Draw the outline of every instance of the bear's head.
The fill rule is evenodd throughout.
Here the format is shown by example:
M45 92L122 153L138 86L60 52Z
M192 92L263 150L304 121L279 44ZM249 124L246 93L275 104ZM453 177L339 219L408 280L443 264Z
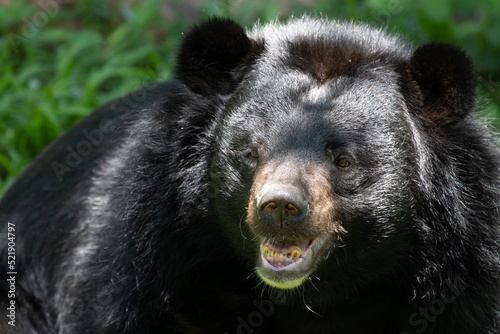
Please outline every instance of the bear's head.
M473 109L475 101L474 73L470 62L460 50L444 45L425 45L415 50L398 38L367 26L348 23L334 23L320 19L301 18L288 23L258 27L248 34L236 23L223 19L213 19L195 28L186 36L179 55L178 79L198 95L217 101L218 107L208 128L211 140L209 158L211 207L232 240L228 252L241 252L245 260L253 264L257 276L268 285L282 289L297 288L309 280L313 285L327 283L340 291L352 284L379 280L413 259L411 255L418 242L417 233L426 181L425 171L432 154L427 138L447 131Z

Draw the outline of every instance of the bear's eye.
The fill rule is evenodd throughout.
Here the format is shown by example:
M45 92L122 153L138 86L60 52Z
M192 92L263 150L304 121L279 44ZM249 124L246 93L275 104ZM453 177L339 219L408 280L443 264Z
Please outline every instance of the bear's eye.
M254 165L256 163L260 156L258 151L256 148L250 147L246 149L243 154L245 158L245 159L250 165Z
M247 156L248 158L257 159L259 158L259 152L258 154L257 150L251 149L247 154Z
M340 168L343 169L345 169L351 166L351 162L348 158L344 157L340 156L342 157L338 157L335 161L335 165Z

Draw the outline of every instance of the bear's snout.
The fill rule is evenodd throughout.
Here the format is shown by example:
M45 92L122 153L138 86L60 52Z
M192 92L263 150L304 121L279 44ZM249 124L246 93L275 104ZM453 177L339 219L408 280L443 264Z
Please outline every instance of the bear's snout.
M282 227L294 225L303 221L308 214L309 206L307 199L303 191L297 187L289 185L275 184L263 188L262 195L258 197L256 210L260 219L268 224L275 225Z

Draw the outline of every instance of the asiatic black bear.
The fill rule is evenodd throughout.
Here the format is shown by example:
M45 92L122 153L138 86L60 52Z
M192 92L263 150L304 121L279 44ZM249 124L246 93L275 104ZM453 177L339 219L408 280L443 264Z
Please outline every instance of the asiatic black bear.
M500 239L499 235L500 157L493 134L476 113L476 79L471 61L458 48L437 43L414 47L402 39L366 25L305 17L256 27L249 33L231 20L215 18L193 28L184 38L179 52L175 81L150 86L103 106L47 148L17 180L0 202L1 242L1 307L4 311L15 300L15 328L22 333L273 333L398 334L402 333L467 334L499 333ZM15 298L6 299L10 286L8 252L15 250ZM14 228L14 249L7 242L8 226ZM11 330L9 316L2 315L4 328Z

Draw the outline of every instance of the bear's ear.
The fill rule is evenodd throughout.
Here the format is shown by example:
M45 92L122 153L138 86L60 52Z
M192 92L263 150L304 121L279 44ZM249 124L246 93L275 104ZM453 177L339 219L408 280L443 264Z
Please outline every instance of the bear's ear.
M432 43L421 46L415 51L407 65L407 71L412 79L418 86L421 96L421 103L427 117L438 124L451 124L461 119L474 109L476 101L476 76L472 62L465 53L456 47L445 44L434 44Z
M234 75L234 70L247 59L252 49L252 43L241 26L230 19L220 18L212 18L206 22L194 27L187 33L182 42L178 55L176 73L176 78L185 84L194 92L200 94L227 94L231 91Z

